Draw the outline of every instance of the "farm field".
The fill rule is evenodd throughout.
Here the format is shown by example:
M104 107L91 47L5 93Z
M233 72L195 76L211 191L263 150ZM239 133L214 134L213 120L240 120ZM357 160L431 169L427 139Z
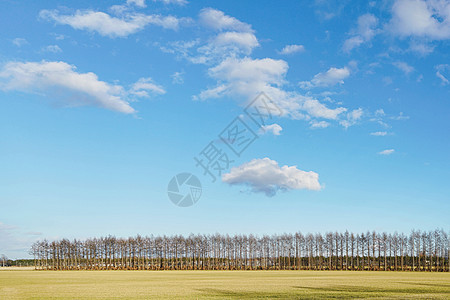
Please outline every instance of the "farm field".
M331 271L40 271L16 270L0 270L0 299L78 299L82 298L99 299L232 299L259 299L263 298L294 299L358 299L365 298L388 299L450 299L450 273L369 272Z

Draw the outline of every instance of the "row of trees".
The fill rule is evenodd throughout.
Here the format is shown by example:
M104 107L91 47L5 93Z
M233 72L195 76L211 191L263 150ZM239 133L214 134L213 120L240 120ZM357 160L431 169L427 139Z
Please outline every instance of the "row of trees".
M144 270L251 270L259 269L272 270L372 270L434 271L445 272L450 271L449 258L449 234L443 230L433 231L413 231L408 235L371 232L356 234L347 231L343 233L307 234L302 233L258 236L252 235L194 235L154 236L122 238L111 236L87 239L83 241L63 239L55 241L39 241L33 244L30 253L34 256L35 268L42 270L70 270L74 269L95 270L123 269Z

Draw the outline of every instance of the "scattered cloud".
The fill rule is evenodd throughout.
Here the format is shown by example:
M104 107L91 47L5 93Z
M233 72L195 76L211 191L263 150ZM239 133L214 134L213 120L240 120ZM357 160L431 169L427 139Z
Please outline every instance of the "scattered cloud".
M252 59L247 57L240 59L232 57L226 59L216 66L209 69L208 75L217 80L217 86L202 91L195 99L203 100L211 98L217 98L225 96L233 96L244 97L247 102L255 97L257 92L263 92L270 96L283 111L287 115L295 119L308 118L323 118L336 120L340 114L346 111L346 108L340 107L334 109L329 108L318 100L308 96L304 96L294 92L288 92L282 89L285 82L285 78L288 68L288 64L283 60L277 60L269 58L259 59ZM308 113L307 117L304 113Z
M257 193L261 192L270 197L274 196L279 191L284 191L300 189L305 189L318 191L322 188L319 182L319 175L312 171L307 172L299 169L295 166L287 166L287 165L280 167L277 162L268 158L264 158L262 159L254 159L249 162L233 168L229 171L231 172L222 175L222 181L231 185L245 185L250 187L251 191Z
M415 70L414 67L411 66L405 62L399 61L395 62L393 62L393 65L400 70L404 72L405 75L408 75Z
M389 76L386 76L382 78L382 80L383 84L387 86L387 85L391 85L393 83L393 79Z
M175 84L183 84L184 82L184 77L183 79L184 73L185 72L176 72L171 75L172 79L172 83Z
M171 4L180 5L184 5L188 4L188 1L186 0L153 0L153 2L157 2L159 1L164 3L165 4Z
M436 75L441 81L442 85L447 85L450 83L448 78L443 75L444 72L448 70L450 71L450 65L446 64L441 64L434 67L437 71L436 70Z
M287 55L297 53L306 51L303 45L298 45L292 44L294 45L287 45L280 51L279 52L280 54Z
M122 86L107 83L98 79L97 75L91 72L85 73L81 73L77 72L76 67L61 61L42 61L40 62L7 62L0 70L0 89L4 91L18 91L36 93L43 95L51 96L66 106L81 106L90 105L100 107L127 114L135 113L135 111L129 104L125 98L127 94Z
M387 155L385 156L393 154L395 151L394 149L388 149L378 152L379 155Z
M343 45L343 51L348 53L352 51L353 49L358 47L364 43L370 42L377 33L376 26L377 28L378 20L374 15L370 14L366 14L358 17L358 24L356 29L351 32L351 37L346 40Z
M88 10L78 10L72 15L61 15L58 10L40 10L39 17L44 20L56 22L58 24L68 25L75 29L96 32L103 36L107 36L112 38L119 37L124 37L142 30L146 25L152 24L167 29L178 30L180 19L172 16L148 15L137 13L127 13L121 17L115 17L103 12Z
M277 135L277 136L281 135L281 132L283 128L279 125L275 123L276 124L264 125L261 128L261 132L264 133L272 133L273 135Z
M388 133L385 131L377 131L379 132L374 132L370 133L370 135L375 136L386 136Z
M241 59L231 57L226 59L216 66L209 69L209 74L212 78L217 79L220 83L218 87L200 92L199 99L213 98L217 98L227 94L233 94L244 95L249 97L253 97L256 91L264 91L270 89L274 86L281 86L284 82L284 77L288 69L288 64L282 60L276 60L268 58L260 59L252 59L248 57Z
M28 42L26 39L22 38L16 38L12 40L12 42L15 46L20 47L25 45L29 43Z
M62 52L62 49L57 45L49 45L47 46L42 48L42 51L46 52L57 53Z
M145 2L145 0L127 0L126 3L128 5L134 5L141 8L145 8L147 6Z
M363 112L362 108L357 108L359 109L352 110L351 112L347 113L346 119L339 122L343 127L347 128L356 124L361 118L363 114Z
M319 73L315 75L311 81L303 81L299 83L300 87L304 89L308 89L318 87L328 87L333 86L337 84L343 84L345 79L350 76L350 71L348 67L338 68L331 67L329 70L324 73Z
M240 53L248 55L252 52L254 48L259 46L259 42L253 33L247 32L224 32L218 34L213 40L206 45L197 49L197 51L205 55L205 59L219 57L219 58L232 56Z
M384 110L382 109L377 109L375 112L375 116L384 116L385 114Z
M410 43L410 45L409 50L422 56L425 56L433 52L435 47L434 45L431 45L425 41L420 41L412 40Z
M390 117L390 119L395 120L407 120L411 118L409 116L405 116L403 112L400 112L398 116L394 116Z
M389 29L395 34L404 37L418 37L431 40L443 40L450 39L450 2L446 1L424 0L396 0L392 7L392 18L388 26Z
M152 79L150 78L140 78L132 87L129 92L132 95L134 95L138 97L149 97L149 91L150 93L159 94L165 94L166 92L162 87L154 83Z
M200 11L199 17L200 23L209 28L220 31L228 30L240 32L254 32L249 24L242 22L235 18L224 14L222 11L211 8L205 8Z
M315 129L323 128L327 128L330 124L330 123L326 121L322 121L312 120L310 122L310 128Z

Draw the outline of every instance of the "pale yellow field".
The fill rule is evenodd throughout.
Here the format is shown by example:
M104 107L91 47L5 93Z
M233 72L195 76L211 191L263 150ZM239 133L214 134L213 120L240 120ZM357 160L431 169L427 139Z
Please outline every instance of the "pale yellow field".
M0 299L78 299L82 298L107 299L234 299L350 299L370 298L383 299L450 299L450 273L373 272L319 271L65 271L1 270L0 275Z

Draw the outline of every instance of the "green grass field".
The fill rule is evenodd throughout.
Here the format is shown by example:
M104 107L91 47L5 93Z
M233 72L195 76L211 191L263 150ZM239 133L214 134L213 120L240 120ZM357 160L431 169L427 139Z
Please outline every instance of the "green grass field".
M263 298L294 299L355 299L366 298L389 299L450 299L450 273L375 272L317 271L45 271L23 270L0 270L0 299L43 299L47 298L74 299L86 298L103 299L150 299L259 299Z

